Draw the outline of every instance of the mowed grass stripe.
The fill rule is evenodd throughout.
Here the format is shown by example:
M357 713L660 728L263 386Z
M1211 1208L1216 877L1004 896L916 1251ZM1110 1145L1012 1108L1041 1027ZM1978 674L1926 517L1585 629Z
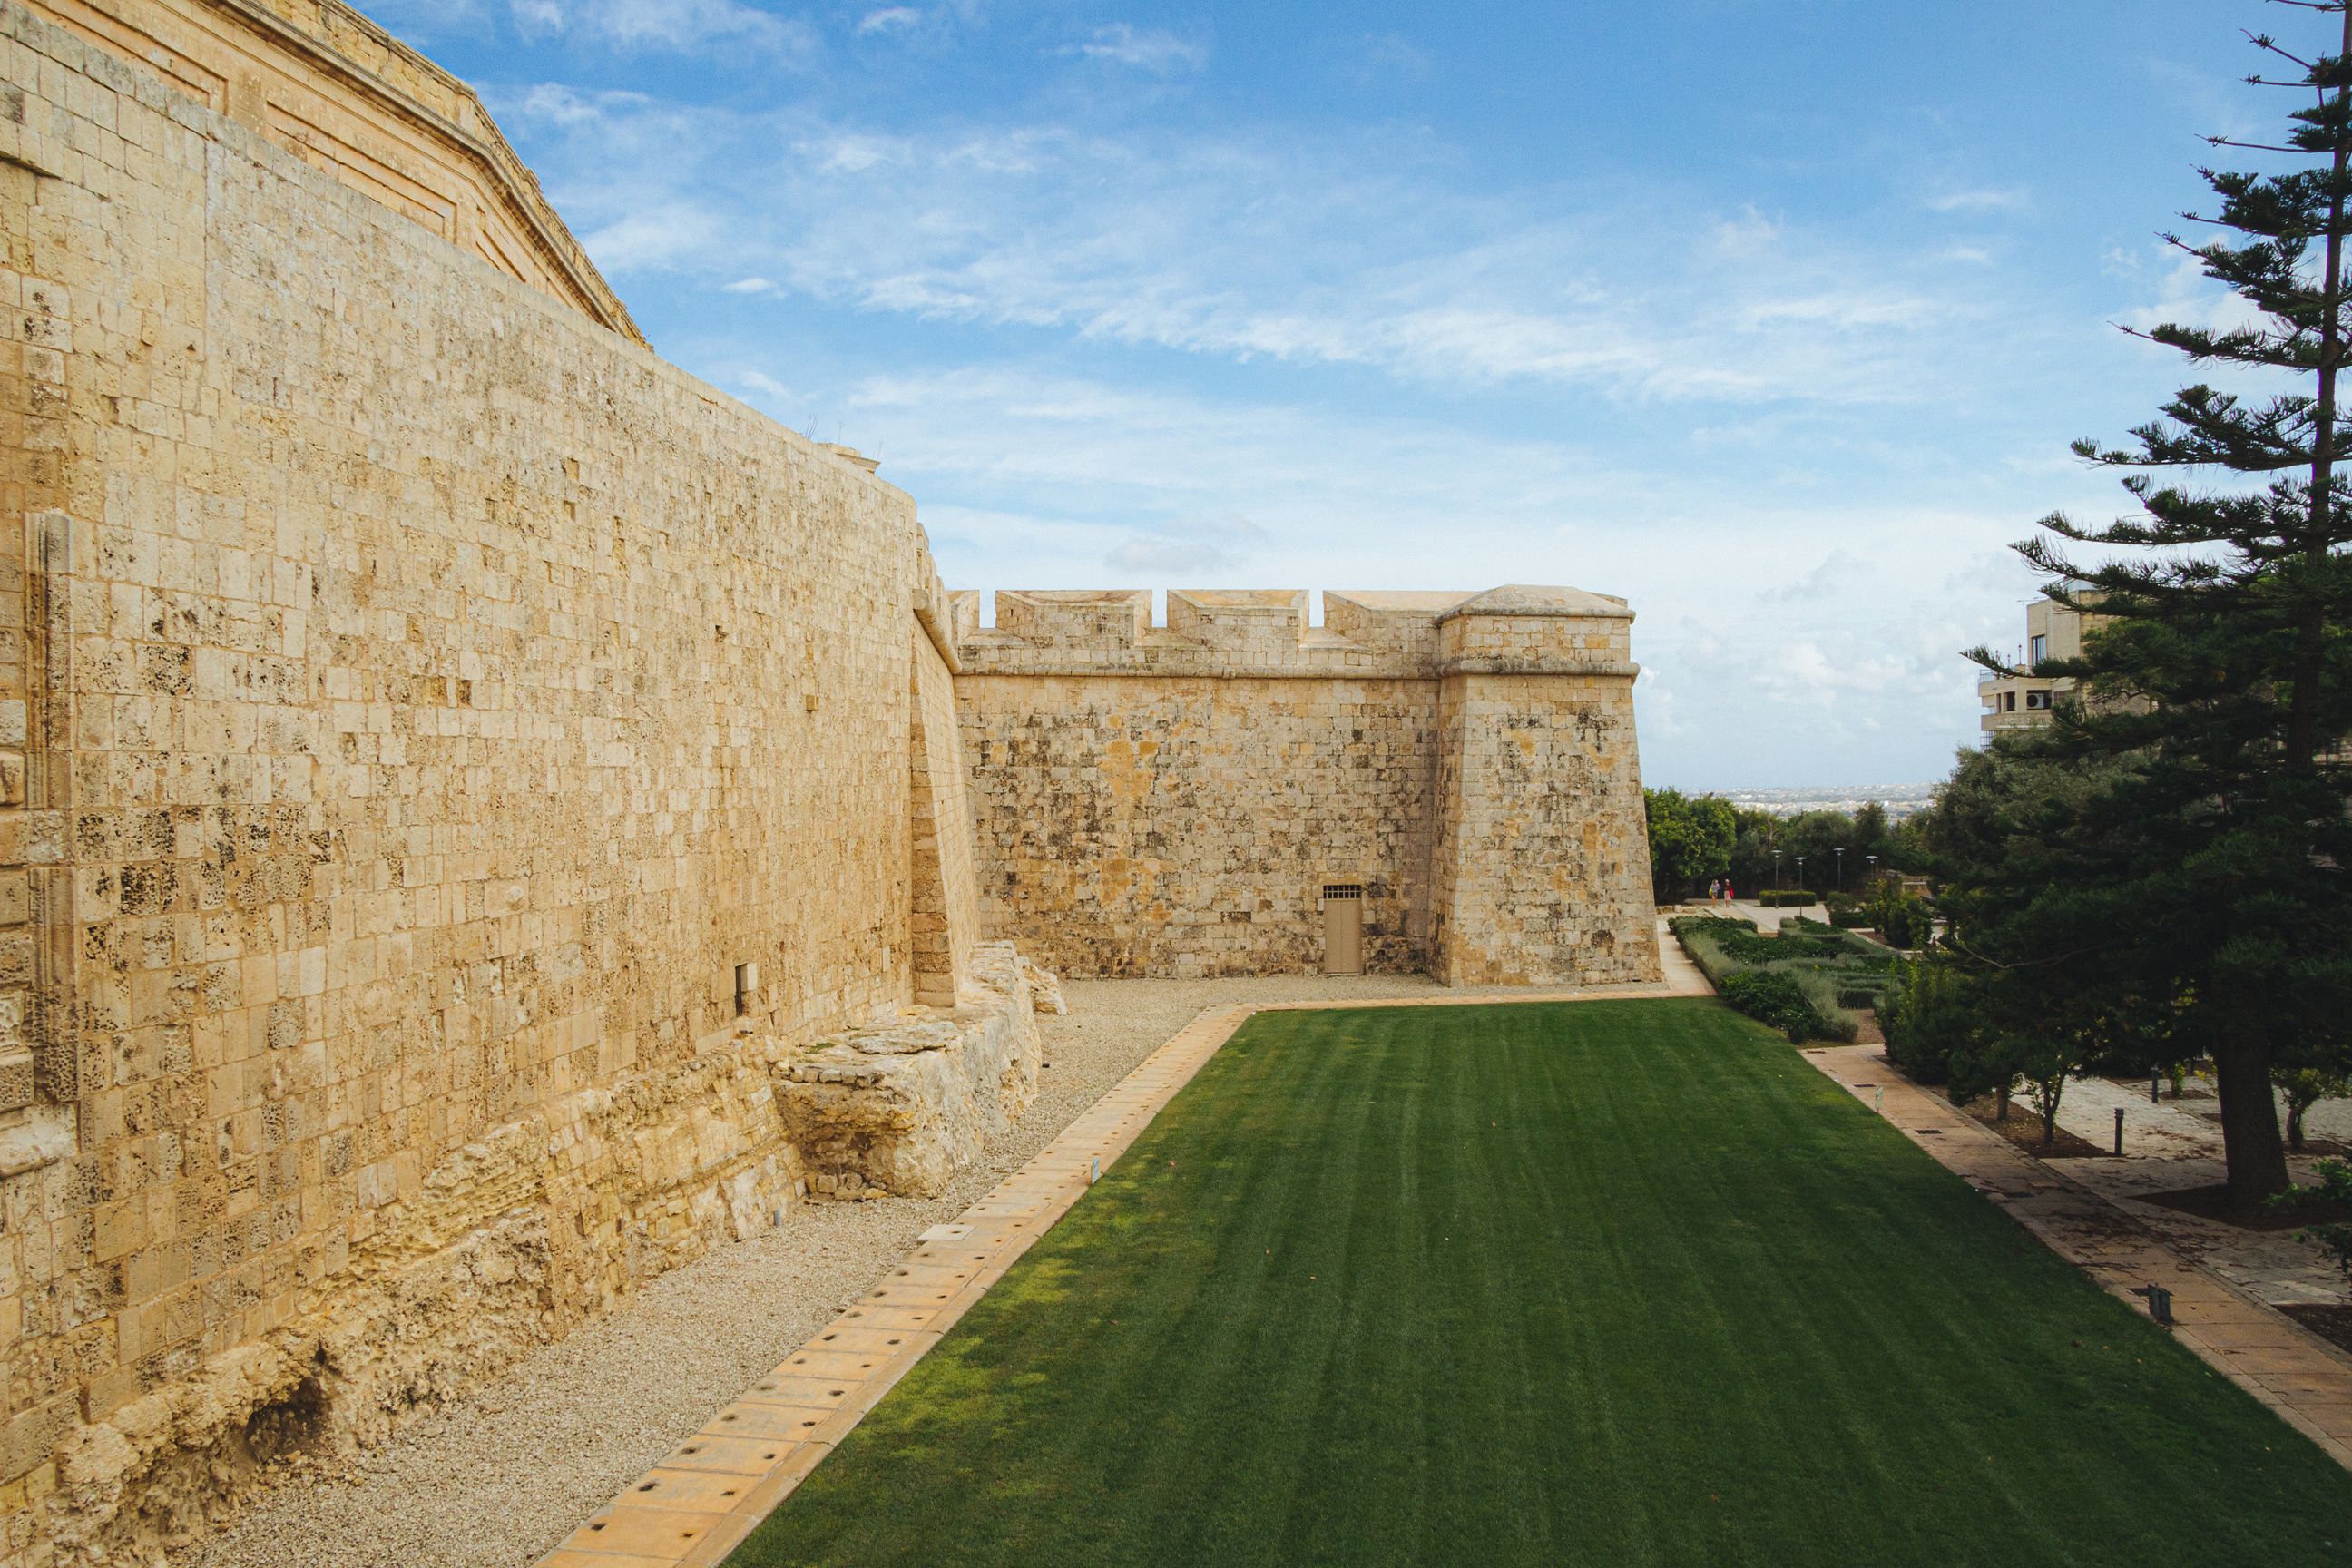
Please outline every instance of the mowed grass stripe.
M2352 1560L2352 1477L2131 1310L2105 1295L1765 1031L1703 1000L1266 1013L1229 1041L1094 1189L981 1301L735 1556L738 1564L1056 1563L2123 1564L2281 1564Z

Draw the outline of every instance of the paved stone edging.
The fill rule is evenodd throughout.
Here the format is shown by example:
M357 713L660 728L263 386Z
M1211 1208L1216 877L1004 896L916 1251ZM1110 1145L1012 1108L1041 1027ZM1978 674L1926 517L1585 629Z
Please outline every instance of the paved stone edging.
M2131 1288L2156 1283L2172 1291L2175 1338L2270 1408L2346 1468L2352 1468L2352 1357L2221 1277L2175 1253L2136 1216L1902 1078L1871 1046L1808 1049L1805 1059L1851 1092L2111 1294L2145 1310Z
M950 1223L925 1231L923 1243L873 1289L540 1560L539 1568L715 1568L808 1476L842 1437L1090 1186L1096 1160L1107 1169L1243 1024L1260 1012L1649 999L1691 994L1658 984L1510 994L1257 1003L1205 1012L1159 1047L1035 1156Z

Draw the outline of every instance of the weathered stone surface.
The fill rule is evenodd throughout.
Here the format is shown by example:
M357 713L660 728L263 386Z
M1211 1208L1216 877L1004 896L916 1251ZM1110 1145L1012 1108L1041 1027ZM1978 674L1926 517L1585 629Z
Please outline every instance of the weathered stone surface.
M940 587L910 501L856 453L812 445L646 353L467 93L334 0L0 0L0 1566L135 1561L185 1539L276 1456L365 1447L717 1243L773 1224L803 1196L931 1192L1032 1100L1040 1060L1032 1008L1064 1009L1050 966L1078 973L1311 969L1324 883L1365 886L1373 964L1463 979L1633 979L1651 955L1624 607L1594 595L1332 595L1314 629L1297 594L1174 593L1160 628L1144 595L1003 595L994 629Z
M775 1060L853 1020L914 1003L919 947L926 987L961 1012L977 926L950 675L935 635L945 605L907 496L667 365L534 281L528 287L271 138L16 0L0 7L0 750L24 762L0 770L0 1562L137 1560L192 1531L274 1452L370 1443L719 1240L774 1223L807 1186L778 1107ZM925 1178L1025 1101L1034 1049L1000 1018L930 1084L944 1102L899 1163ZM146 10L235 31L251 7L158 0ZM339 5L304 5L306 27L352 20Z
M1058 1016L1067 1016L1068 1009L1058 977L1025 957L1021 960L1022 973L1029 986L1034 1010L1037 1013Z
M1622 601L1573 589L1512 587L1483 595L1328 594L1326 626L1308 626L1303 593L1170 593L1167 626L1153 626L1146 591L1000 592L994 628L979 626L977 595L956 595L957 700L971 763L982 928L1066 974L1183 976L1316 970L1323 963L1322 889L1360 886L1368 969L1431 972L1454 984L1596 983L1657 978L1647 858L1632 704L1631 614Z
M814 1194L845 1197L876 1190L899 1195L935 1196L955 1169L976 1154L988 1136L1003 1131L1034 1097L1041 1057L1030 989L1030 971L1007 942L978 945L964 1002L946 1016L890 1019L837 1034L782 1065L779 1090L785 1130L806 1165Z

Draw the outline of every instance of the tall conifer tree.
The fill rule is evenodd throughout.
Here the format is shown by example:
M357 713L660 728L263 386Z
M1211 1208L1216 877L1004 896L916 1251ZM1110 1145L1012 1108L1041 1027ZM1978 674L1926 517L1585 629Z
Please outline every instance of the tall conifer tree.
M2232 1198L2252 1204L2289 1181L2271 1089L2272 1062L2352 1007L2352 849L2344 738L2352 733L2352 512L2338 395L2352 326L2344 251L2352 197L2352 11L2344 0L2271 0L2327 19L2323 48L2296 50L2269 35L2249 34L2266 66L2247 81L2298 95L2283 138L2269 143L2209 137L2212 145L2283 163L2273 173L2200 170L2216 200L2210 213L2183 215L2210 237L2167 237L2243 302L2236 325L2165 325L2139 334L2221 370L2231 387L2188 386L2122 446L2083 440L2074 449L2087 461L2125 469L2138 514L2098 527L2053 514L2020 550L2064 603L2107 618L2077 660L2044 662L2033 673L2079 679L2084 700L2063 704L2052 728L2011 748L2045 757L2119 763L2112 784L2078 806L2045 814L2008 846L2004 888L1979 889L1980 958L1992 983L2015 998L2036 989L2117 1007L2168 997L2170 1037L2199 1040L2217 1063ZM2066 984L2035 973L2063 960ZM2039 955L2013 940L2032 931Z

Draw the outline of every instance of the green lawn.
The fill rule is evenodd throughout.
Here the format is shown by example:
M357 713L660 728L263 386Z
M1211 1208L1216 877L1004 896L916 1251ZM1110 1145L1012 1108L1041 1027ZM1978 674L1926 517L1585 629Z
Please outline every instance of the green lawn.
M1539 1563L1718 1565L2314 1564L2352 1562L2352 1477L2130 1310L2105 1296L1769 1034L1706 1000L1267 1014L1229 1042L1107 1176L929 1354L736 1555L736 1564Z

